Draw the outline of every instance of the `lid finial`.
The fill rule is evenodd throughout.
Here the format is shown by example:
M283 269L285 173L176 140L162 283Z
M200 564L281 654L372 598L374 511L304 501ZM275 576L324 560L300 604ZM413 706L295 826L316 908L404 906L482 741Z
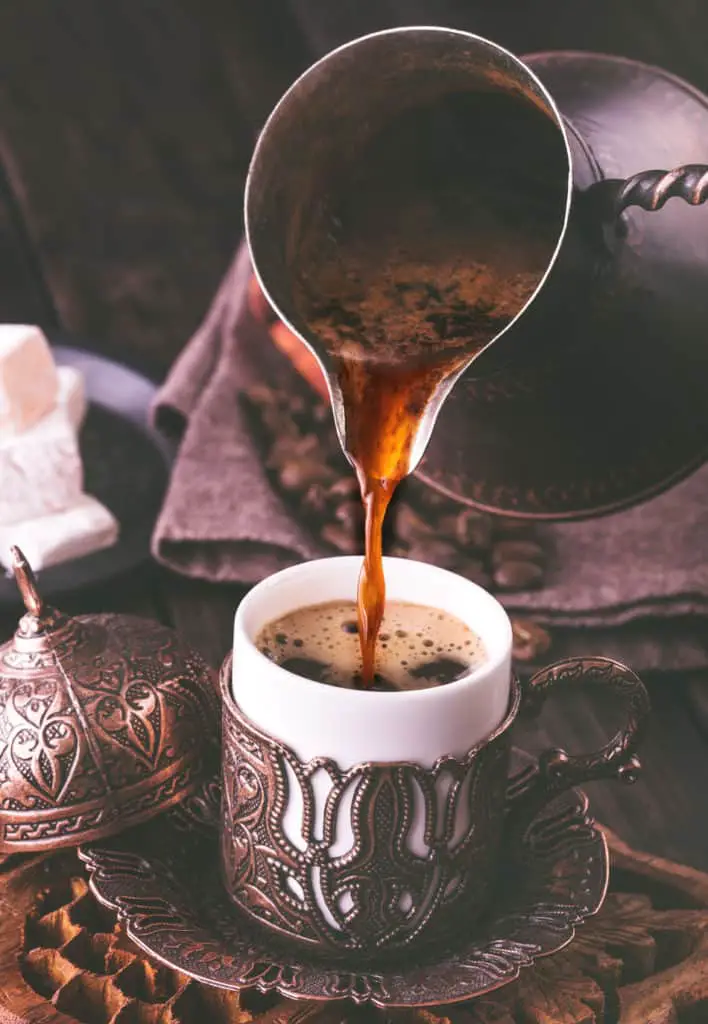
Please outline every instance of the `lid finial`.
M26 558L20 548L14 545L10 549L12 557L12 569L26 609L28 613L38 618L42 615L45 605L38 591L36 577Z

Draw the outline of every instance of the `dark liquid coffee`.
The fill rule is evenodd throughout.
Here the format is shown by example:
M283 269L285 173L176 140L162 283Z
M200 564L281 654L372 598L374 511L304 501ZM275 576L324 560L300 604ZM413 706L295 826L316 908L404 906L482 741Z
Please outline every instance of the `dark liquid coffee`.
M395 601L387 603L378 637L377 662L372 688L377 690L404 691L444 685L462 677L485 660L486 653L480 637L457 617L430 607ZM353 602L339 601L300 608L268 624L257 636L256 645L267 657L295 674L327 684L347 688L360 688L363 668L356 606Z
M430 419L458 373L521 311L545 273L560 231L564 205L558 201L556 166L564 166L565 152L556 127L544 112L510 95L445 96L429 108L405 114L365 146L360 157L323 196L300 241L299 258L307 271L301 274L295 300L303 324L327 354L340 437L358 478L366 516L365 557L358 591L358 619L362 658L362 686L371 685L376 669L376 640L386 605L382 557L382 525L392 494L420 457L415 447L423 424Z

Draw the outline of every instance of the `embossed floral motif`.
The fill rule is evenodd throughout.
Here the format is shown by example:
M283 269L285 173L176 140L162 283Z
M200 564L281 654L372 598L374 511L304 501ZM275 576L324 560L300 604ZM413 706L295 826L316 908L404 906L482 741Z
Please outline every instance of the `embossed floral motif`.
M251 917L285 935L339 954L370 953L377 948L391 950L409 945L426 928L426 938L435 939L453 932L461 916L470 921L486 902L504 816L509 746L508 729L463 759L443 758L430 771L413 764L361 765L344 772L331 760L317 758L303 765L290 749L259 732L225 699L222 750L224 779L222 857L226 886L234 901ZM303 809L291 816L292 807Z
M27 788L27 799L33 807L51 806L54 801L61 801L79 759L81 745L73 710L62 697L61 689L56 680L48 679L32 682L11 677L0 680L0 781L5 784L14 776L19 775ZM8 810L17 804L17 799L3 791L0 806Z
M137 818L144 818L195 789L206 769L205 762L218 727L214 686L209 670L197 655L182 646L174 632L154 622L125 616L100 615L61 621L61 627L42 642L38 651L7 646L0 657L0 844L7 849L34 849L77 841L82 835L105 834Z
M499 866L501 830L514 848L545 806L570 786L605 777L633 783L641 766L635 754L646 725L650 701L641 680L628 667L604 657L563 660L535 674L524 687L523 704L526 711L538 710L555 688L588 685L620 696L626 716L623 726L601 750L574 756L556 748L543 752L536 767L507 780L511 725L519 708L519 687L514 681L512 707L493 735L463 758L443 757L429 770L413 764L361 764L343 772L332 760L317 758L302 764L291 749L255 728L235 705L228 683L228 662L222 671L223 740L222 745L223 808L221 849L223 874L229 896L247 915L281 935L331 955L362 956L408 948L419 938L435 943L455 935L461 922L473 922L488 903Z

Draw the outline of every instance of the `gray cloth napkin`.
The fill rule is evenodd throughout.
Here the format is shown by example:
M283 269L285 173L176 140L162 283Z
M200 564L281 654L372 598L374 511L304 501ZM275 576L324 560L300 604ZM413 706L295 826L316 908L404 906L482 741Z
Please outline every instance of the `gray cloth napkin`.
M228 272L201 327L176 362L167 381L158 394L153 411L157 426L182 439L165 501L151 540L155 559L184 575L216 581L251 583L296 561L317 557L324 552L288 512L270 484L238 399L239 391L260 381L298 387L290 365L271 343L264 325L256 321L248 309L247 288L251 273L247 252L242 249Z
M307 391L285 356L271 343L266 326L252 315L247 299L251 268L246 250L242 246L226 276L203 323L183 352L157 397L153 412L157 425L182 440L166 498L153 535L153 553L158 561L187 576L248 584L294 562L328 553L294 518L270 484L238 397L240 390L258 382ZM623 657L642 669L708 668L708 466L668 492L629 511L585 522L546 525L542 531L551 555L543 588L504 597L507 608L553 628L554 655L577 653L578 627L586 652Z
M646 616L708 616L708 467L704 467L689 478L658 497L626 511L584 522L555 524L544 529L552 551L543 589L511 595L508 604L516 610L533 610L536 619L545 623L578 626L621 625Z

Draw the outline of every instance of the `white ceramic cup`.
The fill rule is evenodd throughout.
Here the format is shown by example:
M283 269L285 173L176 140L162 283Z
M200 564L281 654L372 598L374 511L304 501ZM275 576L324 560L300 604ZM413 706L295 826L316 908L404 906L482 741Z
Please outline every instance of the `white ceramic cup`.
M482 638L487 657L460 679L442 686L406 692L375 692L331 687L293 674L261 654L255 642L261 629L274 619L308 605L355 598L361 558L339 557L296 565L261 582L245 597L235 616L232 670L221 671L224 703L222 868L226 890L240 909L282 935L329 951L364 954L403 947L422 933L453 927L453 909L473 913L484 902L498 849L506 790L510 725L518 708L518 687L511 692L511 626L503 607L480 587L448 571L412 560L384 558L388 600L422 604L456 615Z
M295 675L262 655L254 644L261 629L272 620L304 606L355 597L361 559L346 556L302 564L272 576L255 587L243 601L235 617L233 652L222 666L222 798L221 867L226 894L249 918L283 938L328 956L366 958L413 949L418 942L448 941L485 911L510 842L513 856L531 821L557 793L587 779L636 777L635 753L649 704L641 681L626 666L601 658L569 659L541 671L525 684L523 703L537 709L552 689L588 683L620 695L628 723L602 750L574 757L555 749L542 753L538 768L509 779L512 728L522 704L521 690L511 674L511 624L501 605L480 587L448 571L410 560L384 559L388 598L427 605L458 616L482 638L487 658L462 678L443 686L404 692L366 692L328 686Z
M487 658L463 677L443 686L396 693L341 689L309 680L276 665L255 647L256 636L267 623L301 607L339 600L355 600L361 557L330 557L297 565L273 575L256 585L242 601L234 618L232 693L243 714L259 729L288 746L303 762L319 756L333 759L342 770L363 762L387 763L409 761L428 769L443 755L461 757L492 733L507 713L510 695L512 631L508 616L500 604L481 587L457 575L431 565L407 559L384 558L387 600L410 602L430 606L458 617L482 638Z

